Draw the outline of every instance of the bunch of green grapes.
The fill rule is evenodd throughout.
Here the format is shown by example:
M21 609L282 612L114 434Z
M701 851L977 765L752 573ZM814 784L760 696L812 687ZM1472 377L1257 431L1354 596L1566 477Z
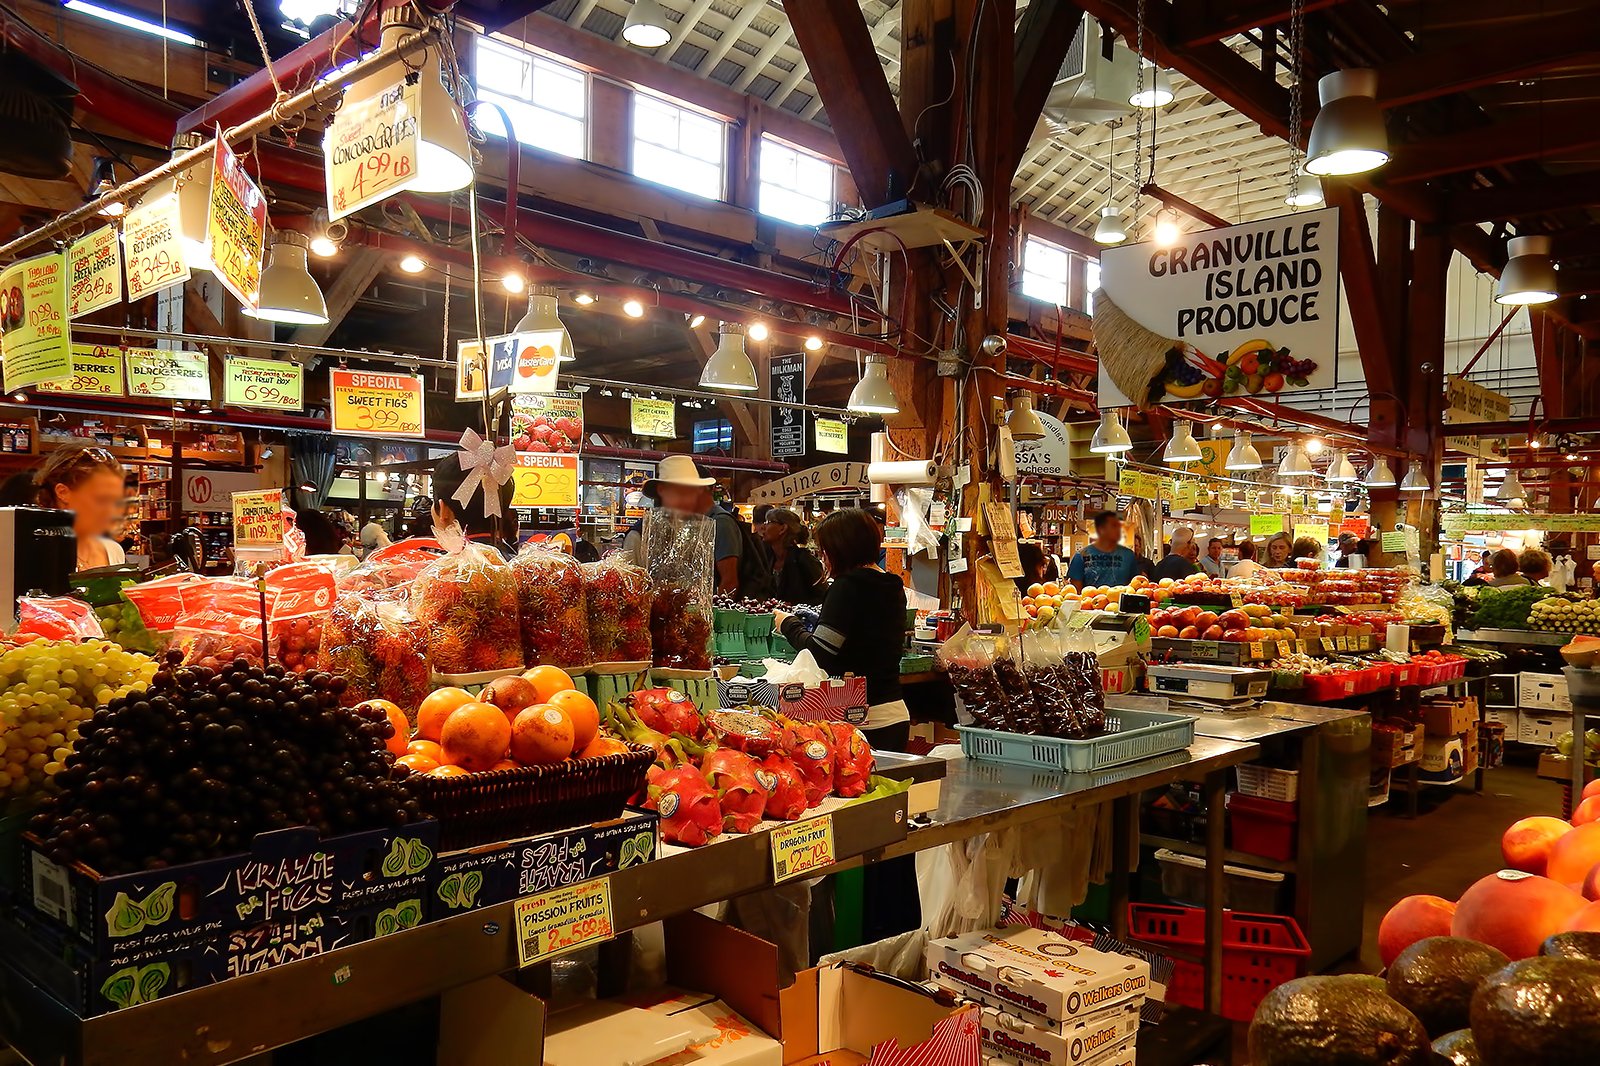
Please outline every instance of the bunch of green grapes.
M156 662L146 655L125 651L109 640L93 640L77 644L39 639L0 652L0 802L24 802L60 769L78 737L79 725L114 697L145 687L158 669Z

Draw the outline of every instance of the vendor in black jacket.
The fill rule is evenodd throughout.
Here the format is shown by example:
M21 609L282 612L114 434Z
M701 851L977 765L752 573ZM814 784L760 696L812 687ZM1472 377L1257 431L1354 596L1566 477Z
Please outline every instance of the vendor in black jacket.
M866 679L869 713L861 728L874 749L904 751L909 737L909 711L900 694L900 667L905 631L906 594L902 579L885 571L878 563L883 530L869 514L859 509L841 509L825 517L816 530L816 540L831 583L822 602L820 619L814 632L807 632L799 619L782 612L775 613L780 633L798 650L810 650L821 667L831 675L855 674Z

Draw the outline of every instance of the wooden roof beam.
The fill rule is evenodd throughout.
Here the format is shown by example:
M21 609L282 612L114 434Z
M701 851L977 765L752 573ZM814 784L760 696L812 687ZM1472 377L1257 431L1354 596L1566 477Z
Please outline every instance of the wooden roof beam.
M1383 312L1377 267L1362 194L1346 186L1327 183L1325 187L1326 202L1339 212L1339 269L1369 390L1376 393L1393 393L1396 386L1389 332ZM1388 278L1388 284L1404 284L1403 279Z
M1524 160L1561 157L1600 145L1600 123L1595 123L1593 106L1587 103L1544 108L1535 130L1528 119L1511 119L1476 129L1466 129L1399 145L1390 163L1381 172L1386 185L1416 182L1452 174L1498 167Z
M1257 0L1241 3L1220 3L1216 0L1186 0L1174 10L1175 39L1181 41L1184 48L1192 48L1220 41L1245 31L1288 21L1290 17L1290 4L1281 0ZM1309 12L1332 6L1345 0L1305 0L1303 10Z
M1600 205L1600 171L1587 171L1563 175L1538 182L1529 182L1443 193L1441 216L1450 223L1473 223L1506 219L1527 219Z
M833 131L864 204L872 208L904 194L913 184L918 170L917 157L892 94L858 0L812 0L804 17L791 20L794 33L827 114L849 121L836 121Z
M1589 8L1532 20L1524 24L1478 35L1478 43L1466 47L1454 46L1400 58L1378 67L1379 102L1385 109L1436 98L1546 70L1600 52L1600 21Z
M1030 3L1016 29L1012 78L1013 88L1013 128L1010 171L1014 174L1027 148L1033 130L1083 16L1082 11L1070 2Z

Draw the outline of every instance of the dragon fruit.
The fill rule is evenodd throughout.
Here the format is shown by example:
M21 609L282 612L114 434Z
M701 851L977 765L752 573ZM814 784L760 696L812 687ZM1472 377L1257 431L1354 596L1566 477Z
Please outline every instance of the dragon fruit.
M705 723L695 705L685 694L671 688L654 688L635 692L626 697L625 701L645 725L663 734L680 736L698 741L705 736Z
M723 827L727 832L749 833L763 817L771 790L761 782L759 764L750 755L728 748L717 748L707 753L701 761L701 771L720 800Z
M792 740L788 726L756 713L741 711L721 710L706 715L707 730L718 745L746 753L758 759L763 758L774 751L786 751Z
M832 791L835 757L833 735L825 723L793 723L793 740L788 752L804 782L808 807L817 807Z
M704 754L705 747L679 734L667 735L643 721L630 705L629 700L608 703L605 715L605 723L610 731L629 743L650 747L654 750L656 767L671 769L694 762L694 757Z
M762 761L756 774L758 782L769 792L765 807L767 817L778 820L791 821L800 817L807 810L806 783L792 760L785 754L775 752L770 754Z
M849 723L836 721L827 724L834 740L834 757L833 784L835 795L846 798L860 796L868 790L870 777L875 765L872 749L859 729Z
M700 771L690 764L672 769L652 768L647 778L647 795L645 807L658 811L663 838L669 842L691 847L702 846L717 837L722 829L723 817L716 795Z

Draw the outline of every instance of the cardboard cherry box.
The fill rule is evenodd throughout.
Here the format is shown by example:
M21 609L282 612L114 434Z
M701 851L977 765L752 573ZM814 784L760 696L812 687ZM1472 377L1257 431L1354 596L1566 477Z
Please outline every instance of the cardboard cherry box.
M412 897L425 901L438 838L438 822L427 820L403 827L348 834L321 841L313 829L294 828L259 834L246 854L106 877L81 863L65 867L49 859L37 837L25 835L22 899L45 921L76 936L98 958L105 959L149 944L160 945L195 931L212 936L268 922L296 921L311 915L357 910Z
M1100 1066L1102 1059L1112 1059L1125 1047L1131 1053L1140 1023L1140 1002L1128 1001L1084 1018L1057 1031L1035 1026L1017 1018L1008 1011L990 1007L982 1008L982 1047L991 1058L1026 1066Z

